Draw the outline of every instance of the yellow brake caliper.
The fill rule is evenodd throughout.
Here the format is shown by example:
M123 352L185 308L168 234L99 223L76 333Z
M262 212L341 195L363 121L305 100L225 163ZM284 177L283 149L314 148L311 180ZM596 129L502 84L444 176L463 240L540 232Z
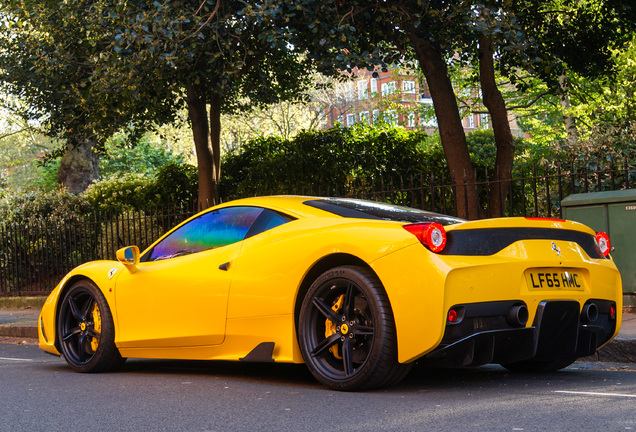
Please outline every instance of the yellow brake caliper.
M331 321L332 320L327 319L325 324L326 326L325 337L328 338L337 332L337 325ZM331 309L338 314L342 308L343 303L345 295L343 293L334 304ZM338 352L338 345L336 344L332 346L331 345L330 350L336 359L342 359Z
M97 303L95 303L92 313L93 320L94 324L94 330L97 334L101 334L101 317L99 309ZM91 341L91 349L95 352L97 349L99 344L99 340L97 337L93 337Z

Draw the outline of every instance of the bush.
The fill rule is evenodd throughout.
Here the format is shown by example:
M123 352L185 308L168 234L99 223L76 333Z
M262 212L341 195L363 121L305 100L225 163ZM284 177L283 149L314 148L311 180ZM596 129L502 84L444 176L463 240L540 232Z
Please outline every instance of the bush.
M187 206L191 206L197 195L197 169L190 165L184 164L170 163L163 166L158 172L155 179L148 175L138 174L125 174L97 182L87 188L83 195L93 208L97 210L118 213L127 209L138 210L148 210L153 208Z
M5 197L0 206L0 216L4 223L0 228L0 278L5 281L11 281L6 291L29 291L29 287L39 281L47 281L53 285L71 268L92 258L98 246L98 234L100 227L95 225L88 225L82 230L73 230L72 226L87 220L91 214L91 207L85 199L71 194L63 190L57 190L47 193L35 193L10 196Z
M167 165L182 165L184 161L183 155L174 154L167 150L164 144L151 142L145 135L133 145L130 141L130 137L124 134L118 134L109 141L106 146L106 153L100 157L100 164L99 168L100 176L106 179L119 176L124 173L130 173L154 175Z
M82 196L76 196L63 189L59 189L48 192L44 192L12 194L6 194L0 203L0 217L3 222L8 223L31 223L68 224L90 214L92 210L89 201Z
M424 172L429 161L439 169L441 153L430 142L430 138L422 131L406 131L401 128L388 126L374 127L359 124L349 128L335 127L325 131L304 131L289 141L278 137L259 138L250 141L239 150L226 155L223 164L222 194L229 196L265 195L282 193L345 194L356 192L356 188L366 185L395 182L399 182L400 177L405 178Z

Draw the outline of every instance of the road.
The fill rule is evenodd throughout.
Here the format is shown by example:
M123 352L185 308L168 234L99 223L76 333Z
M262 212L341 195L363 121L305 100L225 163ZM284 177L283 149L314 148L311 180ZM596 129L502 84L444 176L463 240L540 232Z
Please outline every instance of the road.
M577 363L564 371L551 374L533 375L511 374L496 365L469 370L414 370L403 383L390 389L360 393L342 393L329 390L317 384L302 365L262 365L221 362L194 362L143 360L129 360L121 372L106 374L80 374L72 372L63 360L43 353L32 343L21 343L17 340L3 339L0 343L0 431L293 431L598 431L636 431L636 366L598 363Z

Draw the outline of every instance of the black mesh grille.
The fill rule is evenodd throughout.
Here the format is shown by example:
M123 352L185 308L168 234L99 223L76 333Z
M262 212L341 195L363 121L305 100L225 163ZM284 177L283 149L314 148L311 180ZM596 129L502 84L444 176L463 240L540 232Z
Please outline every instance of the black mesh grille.
M447 245L441 254L448 255L486 256L495 254L510 245L518 241L532 239L568 241L575 242L592 258L605 258L598 248L595 237L589 234L577 231L551 228L487 228L481 229L456 230L447 232Z

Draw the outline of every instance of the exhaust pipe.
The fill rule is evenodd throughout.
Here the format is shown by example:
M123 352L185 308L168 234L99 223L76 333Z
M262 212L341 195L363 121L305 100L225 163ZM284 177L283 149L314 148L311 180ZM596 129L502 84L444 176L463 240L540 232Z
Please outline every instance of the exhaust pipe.
M513 327L525 327L529 317L528 309L525 305L521 304L522 305L516 305L512 307L509 311L506 319L508 324Z
M594 303L590 303L583 306L581 314L581 321L584 325L594 321L598 318L598 308Z

